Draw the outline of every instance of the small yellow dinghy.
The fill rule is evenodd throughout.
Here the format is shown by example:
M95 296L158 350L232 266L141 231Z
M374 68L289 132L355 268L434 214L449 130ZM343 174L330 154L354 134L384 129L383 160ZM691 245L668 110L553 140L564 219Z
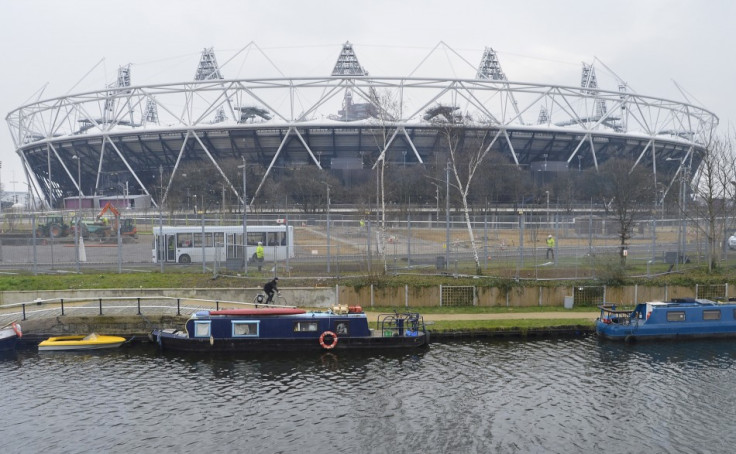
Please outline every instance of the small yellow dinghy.
M39 351L81 350L91 350L112 348L116 348L123 344L126 340L124 337L103 335L99 335L94 332L86 336L66 336L52 337L40 343L38 347Z

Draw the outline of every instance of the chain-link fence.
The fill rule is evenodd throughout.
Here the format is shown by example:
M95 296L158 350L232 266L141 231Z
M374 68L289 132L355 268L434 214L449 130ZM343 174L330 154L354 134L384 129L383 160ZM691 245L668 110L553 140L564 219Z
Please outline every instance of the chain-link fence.
M477 272L504 277L546 279L599 277L619 269L623 260L638 274L665 272L693 265L704 259L705 241L694 228L687 230L686 241L681 241L681 219L644 220L637 223L625 250L619 244L616 222L593 214L550 215L542 213L510 214L487 213L471 216L472 238L463 215L456 215L446 219L433 212L395 213L386 221L339 213L297 214L249 213L247 244L245 252L242 233L243 217L238 214L168 214L158 213L126 214L120 219L95 219L94 214L82 215L78 229L76 219L66 213L3 213L0 240L0 268L5 272L28 272L104 270L124 272L133 270L196 271L207 273L249 273L327 276L392 273L473 274ZM255 227L282 226L284 233L252 232ZM263 258L255 256L259 241L264 248ZM182 253L187 248L203 252ZM230 225L230 231L217 228Z

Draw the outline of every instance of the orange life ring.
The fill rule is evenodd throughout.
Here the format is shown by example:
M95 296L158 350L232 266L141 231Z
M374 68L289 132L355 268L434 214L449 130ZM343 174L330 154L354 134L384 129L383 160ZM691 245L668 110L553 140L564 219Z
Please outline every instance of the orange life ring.
M12 327L18 338L22 338L22 331L21 326L14 322L12 323Z
M332 349L337 345L338 341L338 337L334 332L328 331L324 331L319 338L319 342L322 348L328 350ZM333 341L329 344L325 343L324 338L328 335L332 337Z

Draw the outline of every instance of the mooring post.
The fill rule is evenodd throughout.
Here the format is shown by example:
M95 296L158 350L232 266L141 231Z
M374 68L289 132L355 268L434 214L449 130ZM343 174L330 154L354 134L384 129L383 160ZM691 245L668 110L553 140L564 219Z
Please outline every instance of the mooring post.
M138 311L137 315L141 315L140 296L139 298L138 296L137 301L137 307Z
M99 298L99 315L103 315L102 306L102 298Z
M64 303L63 298L60 299L61 309L61 314L63 317L64 313Z
M178 316L182 315L180 313L180 300L181 299L177 298L177 316Z

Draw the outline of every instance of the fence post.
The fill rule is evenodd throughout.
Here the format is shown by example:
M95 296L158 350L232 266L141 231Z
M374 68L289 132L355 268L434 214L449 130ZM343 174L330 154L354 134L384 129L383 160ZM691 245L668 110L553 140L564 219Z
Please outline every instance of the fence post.
M36 220L36 216L34 213L31 218L32 224L32 230L33 252L33 274L36 275L37 273L37 243Z

